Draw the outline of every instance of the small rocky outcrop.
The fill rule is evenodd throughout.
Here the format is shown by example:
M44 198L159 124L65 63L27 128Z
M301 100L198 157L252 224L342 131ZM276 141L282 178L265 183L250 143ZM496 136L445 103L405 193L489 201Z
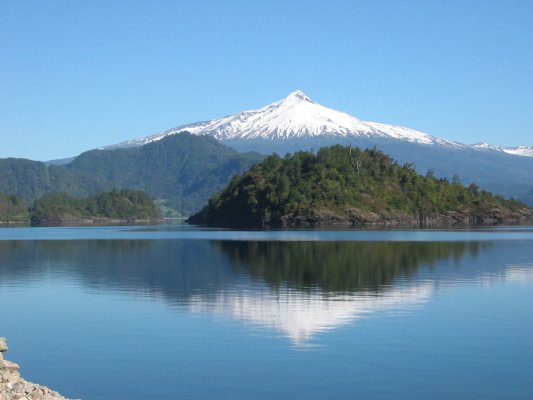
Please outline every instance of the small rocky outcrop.
M11 362L4 359L3 353L8 350L6 338L0 338L0 400L67 400L58 393L46 387L26 381L20 376L19 367L16 363Z

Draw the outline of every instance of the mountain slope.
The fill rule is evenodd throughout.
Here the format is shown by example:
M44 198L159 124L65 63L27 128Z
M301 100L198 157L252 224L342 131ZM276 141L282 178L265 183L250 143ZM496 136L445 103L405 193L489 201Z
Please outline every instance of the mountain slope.
M52 165L48 166L44 163L25 159L11 158L0 159L0 193L16 194L22 197L27 201L31 202L37 197L50 192L65 192L77 196L82 196L99 191L102 186L101 180L94 178L83 173L76 174L62 167Z
M254 153L241 154L208 136L197 136L187 133L181 133L138 148L119 149L111 151L95 150L84 153L64 167L71 172L87 174L95 178L103 179L116 187L144 190L156 198L168 200L170 206L186 214L200 208L214 192L223 187L233 175L243 172L251 165L260 161L263 157Z

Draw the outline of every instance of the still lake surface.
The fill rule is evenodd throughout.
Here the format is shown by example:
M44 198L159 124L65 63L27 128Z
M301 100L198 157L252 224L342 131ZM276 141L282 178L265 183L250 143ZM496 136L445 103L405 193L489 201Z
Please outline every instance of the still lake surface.
M10 349L5 358L18 362L26 379L52 387L70 398L88 400L131 399L533 399L533 227L460 230L235 231L200 229L183 224L148 227L24 228L0 228L0 335L8 338Z

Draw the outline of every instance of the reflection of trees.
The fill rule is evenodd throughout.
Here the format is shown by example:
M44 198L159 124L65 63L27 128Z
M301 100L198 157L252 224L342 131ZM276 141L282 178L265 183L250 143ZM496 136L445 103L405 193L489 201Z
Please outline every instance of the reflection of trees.
M391 285L396 277L414 274L420 266L434 266L437 262L453 259L458 262L465 253L477 254L482 244L475 242L299 242L270 242L219 241L214 243L215 247L219 248L230 257L234 265L241 270L248 271L252 277L262 279L275 286L285 282L298 289L318 287L326 291L339 292L353 292L361 289L379 291L382 286Z
M41 276L59 274L82 281L84 285L142 293L144 295L156 294L172 299L186 298L190 294L198 292L206 293L232 280L234 273L228 264L226 257L214 250L208 241L139 240L77 240L75 241L0 241L0 280L37 279Z
M53 277L58 273L70 279L80 280L85 286L141 293L150 296L155 295L164 297L171 301L182 301L195 293L203 296L216 295L227 285L233 285L239 277L251 277L275 286L285 283L297 289L316 288L333 292L349 292L364 290L378 292L385 286L393 284L396 278L412 275L422 266L430 267L442 262L435 274L440 274L453 264L463 265L459 261L468 253L489 254L481 251L485 245L475 242L308 242L164 240L76 240L72 241L0 241L0 283L10 280L39 279L44 276ZM462 274L476 274L481 272L462 267Z

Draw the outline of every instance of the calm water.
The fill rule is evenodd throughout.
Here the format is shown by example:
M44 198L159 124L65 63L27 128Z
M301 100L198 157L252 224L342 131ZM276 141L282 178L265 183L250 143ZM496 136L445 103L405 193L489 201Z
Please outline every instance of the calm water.
M453 231L424 230L362 231L231 231L194 229L184 224L142 228L0 228L0 336L8 337L10 349L6 357L21 364L25 378L50 386L71 398L96 399L533 399L533 229L528 227Z

